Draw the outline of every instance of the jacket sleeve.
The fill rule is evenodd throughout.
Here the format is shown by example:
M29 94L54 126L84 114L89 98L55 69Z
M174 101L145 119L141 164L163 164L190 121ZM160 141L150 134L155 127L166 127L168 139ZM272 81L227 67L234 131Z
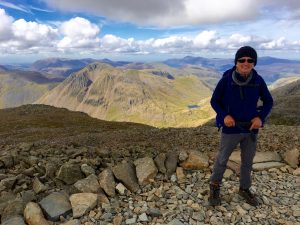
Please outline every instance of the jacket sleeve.
M229 114L225 111L227 110L223 108L222 103L222 98L224 97L226 85L226 80L224 76L218 83L212 95L211 101L210 102L212 107L215 111L216 112L218 117L223 121L226 115L228 115Z
M266 116L267 117L271 110L273 105L273 99L264 80L261 78L262 80L260 88L260 98L263 104L260 108L259 113L258 111L258 116L260 117L262 121L265 121Z

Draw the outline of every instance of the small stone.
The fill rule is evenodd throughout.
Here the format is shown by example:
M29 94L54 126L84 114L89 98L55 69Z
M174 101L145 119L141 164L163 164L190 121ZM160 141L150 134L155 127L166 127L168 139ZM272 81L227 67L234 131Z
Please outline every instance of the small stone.
M136 219L134 216L133 218L127 219L126 219L125 223L128 224L135 224L136 223Z
M90 166L86 164L82 164L81 166L81 170L85 175L87 177L92 174L95 174L95 170Z
M81 225L80 221L78 219L74 219L72 220L71 220L61 224L59 225Z
M120 216L115 216L113 220L113 225L121 225L123 220L123 216L119 215Z
M47 190L47 187L37 178L35 178L33 182L33 189L36 194L38 194Z
M141 213L143 214L139 215L139 221L146 222L148 222L148 218L146 214L147 213Z
M121 195L125 195L127 192L128 191L126 187L121 183L117 184L116 188L117 192Z

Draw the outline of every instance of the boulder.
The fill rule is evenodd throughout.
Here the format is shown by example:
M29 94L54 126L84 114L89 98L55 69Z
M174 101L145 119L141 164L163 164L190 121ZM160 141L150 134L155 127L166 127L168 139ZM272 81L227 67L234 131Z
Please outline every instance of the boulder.
M300 152L299 154L299 149L295 148L291 150L290 150L286 152L285 151L284 157L284 161L288 164L293 168L297 168L299 164L299 158Z
M209 160L208 156L198 151L190 151L188 155L188 158L180 163L180 166L185 169L193 169L197 170L207 168L209 165Z
M159 154L155 157L154 161L159 172L164 173L162 174L166 174L167 170L165 166L166 156L166 154L165 153L161 153Z
M82 216L87 212L92 209L97 205L97 194L91 193L78 193L70 196L70 200L72 207L73 214L73 218L78 218Z
M152 158L148 157L143 157L145 158L141 158L134 161L134 163L136 167L136 172L139 184L141 185L145 185L149 184L151 179L154 179L158 171Z
M170 176L175 173L177 167L178 161L178 153L174 152L168 152L166 155L165 167L166 167L168 177L172 177Z
M54 192L49 195L41 200L40 203L41 208L42 208L46 215L46 218L52 221L56 221L60 219L58 218L61 216L67 216L70 212L71 214L72 209L71 205L69 201L69 197L65 194L60 192Z
M99 181L100 185L100 186L104 191L107 195L112 197L115 196L116 193L115 192L116 183L115 182L112 170L107 168L108 169L103 170L98 176Z
M101 193L102 191L99 183L98 180L97 176L94 174L92 174L88 176L89 177L77 181L74 185L80 192L97 193Z
M135 192L139 190L140 189L137 178L135 169L133 164L129 162L124 162L122 163L117 165L112 168L114 175L118 180L122 181L125 186L132 192Z
M262 163L257 163L253 164L253 171L257 171L266 170L273 168L279 168L285 166L286 164L279 162L264 162Z
M58 179L62 181L67 184L73 184L77 181L84 178L84 174L82 173L81 168L79 165L70 163L65 163L67 164L62 165L59 170L57 175L57 179Z
M29 202L26 206L24 212L24 216L27 224L30 225L49 225L52 223L50 223L45 219L41 209L39 205L38 204L33 202Z

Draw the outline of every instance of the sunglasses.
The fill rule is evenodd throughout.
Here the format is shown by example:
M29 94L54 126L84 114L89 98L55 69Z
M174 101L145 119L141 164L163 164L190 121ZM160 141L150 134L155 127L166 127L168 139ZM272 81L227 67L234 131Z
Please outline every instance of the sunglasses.
M247 63L253 63L256 61L253 59L238 59L237 61L240 63L245 63L247 60Z

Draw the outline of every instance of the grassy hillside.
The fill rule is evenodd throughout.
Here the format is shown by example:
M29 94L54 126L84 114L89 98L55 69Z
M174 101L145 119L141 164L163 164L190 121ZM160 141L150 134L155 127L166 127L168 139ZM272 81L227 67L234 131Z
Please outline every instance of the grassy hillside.
M40 74L41 73L26 71L2 71L0 74L0 108L16 107L25 104L32 103L42 96L42 95L50 90L57 85L56 80L52 80L48 79Z
M273 90L272 93L274 100L274 106L269 119L271 123L275 124L294 125L300 125L300 108L299 110L300 102L300 79L295 80L297 81L292 82Z
M91 116L96 118L113 121L125 121L141 123L159 127L197 126L210 119L213 113L208 104L207 98L211 96L211 89L198 77L193 75L185 74L181 71L173 69L170 71L163 71L161 67L156 68L139 70L131 69L121 69L115 68L106 64L96 63L90 65L66 79L65 81L38 100L37 103L52 105L58 107L64 107L72 110L86 112ZM163 76L166 74L170 76Z

